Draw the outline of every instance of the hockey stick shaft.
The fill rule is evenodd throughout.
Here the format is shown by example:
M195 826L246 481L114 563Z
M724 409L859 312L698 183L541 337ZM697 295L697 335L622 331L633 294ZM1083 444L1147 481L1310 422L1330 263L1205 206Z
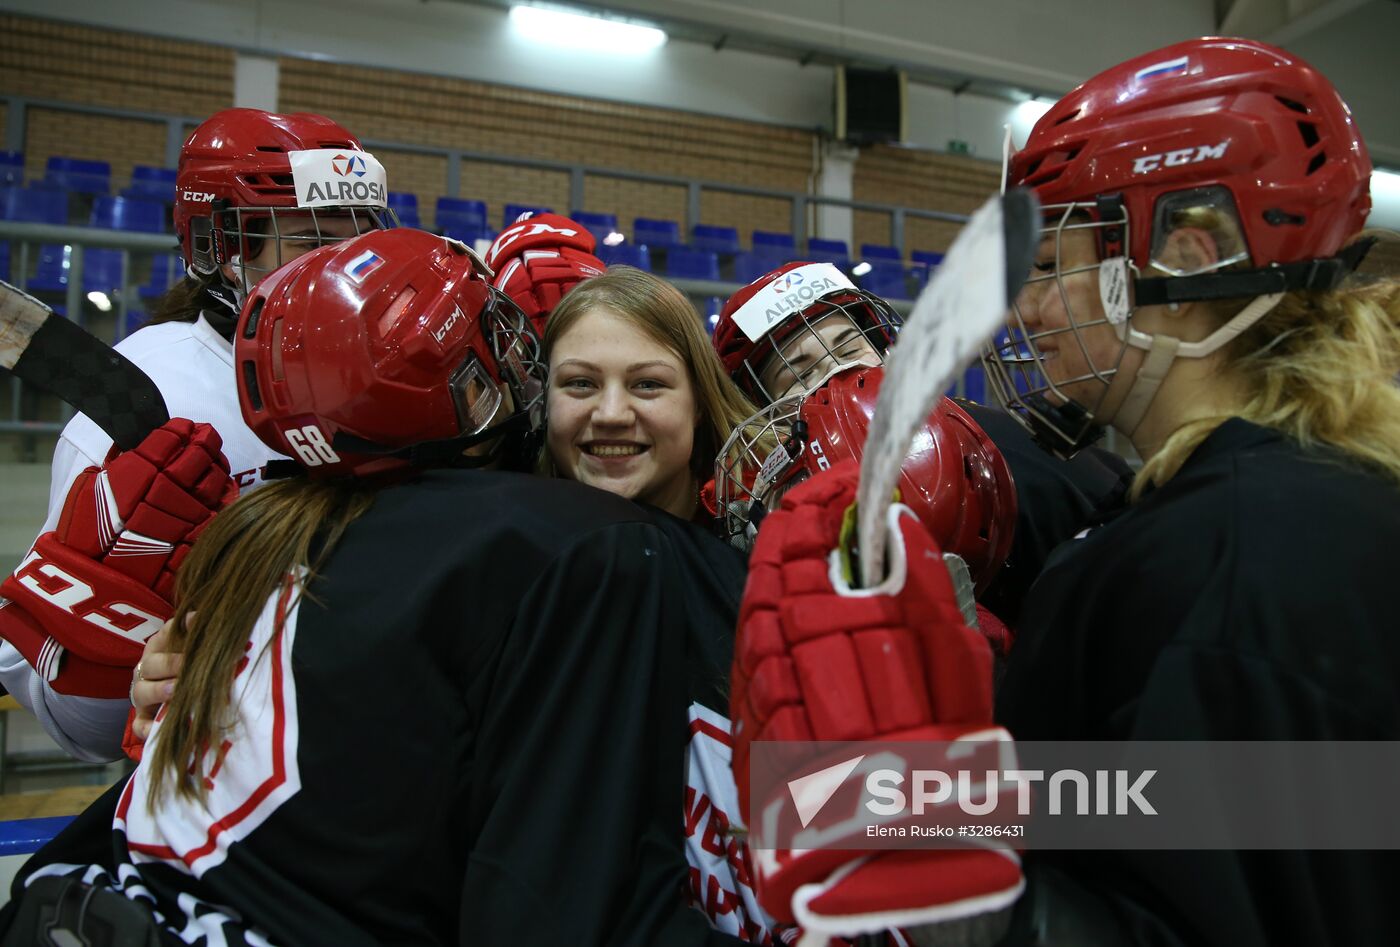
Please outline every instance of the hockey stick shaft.
M1039 203L1029 191L1013 190L987 201L971 218L946 255L934 277L920 295L885 361L884 377L862 458L857 505L857 538L863 585L871 588L883 579L885 568L886 514L901 468L916 431L945 391L1005 322L1006 313L1028 274L1038 242L1040 223Z
M147 435L170 419L164 398L152 380L125 356L38 300L0 280L0 368L8 369L25 382L49 391L88 417L110 436L120 450L128 450L139 444Z

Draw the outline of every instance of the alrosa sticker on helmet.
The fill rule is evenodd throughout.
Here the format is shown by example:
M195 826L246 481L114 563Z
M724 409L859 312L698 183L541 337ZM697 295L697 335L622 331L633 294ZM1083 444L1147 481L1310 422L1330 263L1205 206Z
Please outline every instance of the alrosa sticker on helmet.
M753 343L759 341L777 324L787 317L800 311L824 295L842 289L855 290L855 286L835 265L828 263L812 263L783 273L761 289L733 314L733 321Z
M288 153L296 194L298 207L370 206L384 208L387 204L386 174L382 166L370 153L349 149L313 149Z

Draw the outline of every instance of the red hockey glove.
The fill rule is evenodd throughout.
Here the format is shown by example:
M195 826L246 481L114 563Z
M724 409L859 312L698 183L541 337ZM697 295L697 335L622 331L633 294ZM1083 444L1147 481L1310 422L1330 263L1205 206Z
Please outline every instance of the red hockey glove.
M495 273L494 285L511 297L530 319L538 333L543 334L545 320L566 293L581 281L605 273L606 265L594 255L595 241L591 233L581 225L560 215L542 214L518 222L501 232L488 251L485 260Z
M995 656L1001 658L1007 657L1014 642L1014 632L998 617L979 603L976 607L978 623L978 629L987 640Z
M910 510L892 507L890 577L881 588L853 593L832 569L843 518L855 498L858 475L853 461L819 474L784 497L780 510L768 515L758 533L741 610L732 681L731 714L735 722L734 770L743 812L750 817L750 746L753 741L955 740L962 739L1010 740L992 721L991 654L986 638L964 625L950 577L934 542ZM862 851L818 848L804 851L754 851L760 902L778 921L797 921L808 934L848 936L899 927L941 925L950 936L996 937L1023 887L1019 858L1009 849Z
M197 535L212 516L238 496L217 432L210 426L176 418L151 434L140 445L78 475L67 496L56 529L40 536L19 567L0 586L9 604L0 610L0 632L58 692L90 697L125 698L145 642L170 615L175 573Z

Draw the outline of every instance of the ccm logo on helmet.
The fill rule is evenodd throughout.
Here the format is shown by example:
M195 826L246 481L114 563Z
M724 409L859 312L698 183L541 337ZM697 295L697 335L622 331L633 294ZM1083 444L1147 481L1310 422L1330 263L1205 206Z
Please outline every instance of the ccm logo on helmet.
M454 312L444 323L438 330L435 330L431 333L435 341L441 344L448 333L458 322L466 318L465 315L460 307L454 306Z
M1151 172L1163 167L1172 167L1196 163L1210 159L1219 159L1225 156L1229 144L1228 139L1215 145L1203 145L1156 154L1143 156L1136 159L1133 166L1133 174L1142 174Z
M209 203L213 201L215 197L214 193L206 192L184 191L182 194L182 200L188 201Z

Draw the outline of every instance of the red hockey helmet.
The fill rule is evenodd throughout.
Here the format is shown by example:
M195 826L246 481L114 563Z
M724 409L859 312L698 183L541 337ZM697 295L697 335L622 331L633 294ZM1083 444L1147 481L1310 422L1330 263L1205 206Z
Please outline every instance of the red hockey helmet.
M725 533L732 543L746 549L767 510L775 509L783 494L816 472L848 458L860 461L883 375L883 367L849 369L835 375L817 391L781 399L737 429L720 453L716 475L716 500ZM944 550L964 558L979 593L990 583L1010 552L1017 511L1016 491L1010 470L999 450L976 422L950 399L943 397L916 436L898 479L901 501L910 507ZM761 445L779 445L770 451Z
M1205 38L1174 44L1108 69L1069 93L1038 120L1024 148L1009 159L1007 185L1033 187L1042 202L1059 269L1063 234L1088 229L1097 243L1099 280L1104 316L1070 315L1070 332L1110 323L1124 345L1150 350L1154 338L1135 329L1130 318L1136 306L1216 299L1256 299L1293 290L1331 290L1356 265L1365 249L1343 247L1361 228L1369 209L1370 158L1348 109L1328 80L1294 54L1254 40ZM1031 333L1018 313L1007 336L988 355L988 373L999 398L1051 445L1071 452L1093 439L1097 426L1115 420L1101 416L1102 403L1079 403L1058 389L1093 378L1105 391L1119 364L1093 365L1083 377L1049 381L1037 342L1050 333ZM1158 260L1167 235L1197 208L1233 220L1239 246L1221 250L1221 259L1200 270L1185 273ZM1248 325L1242 323L1223 335L1177 353L1191 357L1207 355ZM1059 280L1069 272L1054 272L1030 280ZM1256 321L1269 306L1243 311Z
M880 364L902 321L884 300L856 287L836 266L828 263L791 262L773 270L739 290L724 305L713 333L713 343L729 375L756 404L765 405L798 390L809 391L839 364Z
M184 261L197 274L212 275L223 262L240 266L257 251L257 240L280 236L282 240L300 240L313 247L329 239L343 239L344 233L321 235L320 228L330 214L352 220L351 234L393 225L383 168L349 131L326 117L307 113L280 115L248 107L219 111L199 125L184 143L179 160L173 218ZM237 288L240 296L265 273L247 273ZM282 263L280 256L271 269Z
M400 228L371 233L308 253L257 285L245 303L234 339L240 401L245 422L267 446L296 459L312 477L373 476L405 468L453 462L471 444L537 430L542 420L544 369L537 338L519 307L488 284L486 267L466 245L418 230ZM497 421L503 408L514 408L508 422Z

